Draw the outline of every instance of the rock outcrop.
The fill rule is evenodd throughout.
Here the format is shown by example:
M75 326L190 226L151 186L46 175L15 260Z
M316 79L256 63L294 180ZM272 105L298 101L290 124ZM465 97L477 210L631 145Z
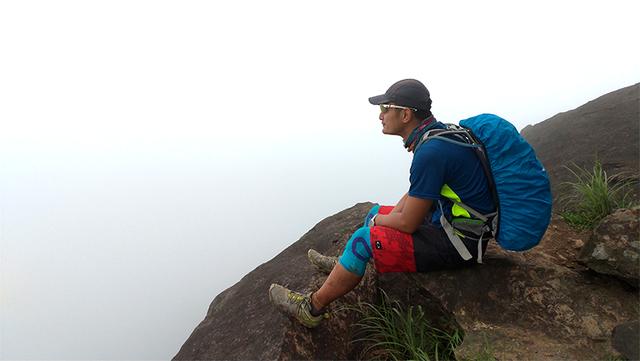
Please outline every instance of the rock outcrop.
M371 204L364 202L320 222L297 242L270 261L257 268L236 284L219 295L212 303L206 317L194 331L174 359L178 360L207 359L354 359L360 357L361 345L352 342L357 313L342 308L357 301L377 302L377 287L384 289L407 306L421 304L436 327L453 329L462 327L466 339L456 352L461 357L471 357L486 344L490 345L493 355L501 359L593 360L606 358L616 353L611 344L611 333L615 325L638 318L638 292L609 276L596 274L577 262L577 253L589 234L574 232L555 216L548 231L540 245L529 252L515 253L502 251L492 241L482 265L470 268L421 274L393 274L377 275L369 269L363 283L333 307L334 316L316 329L308 330L283 315L269 304L267 294L268 285L274 281L299 290L312 290L320 286L325 276L319 274L307 263L305 255L309 247L330 255L339 255L351 232L359 227Z
M632 209L621 209L606 217L601 221L579 255L579 260L588 267L596 272L615 276L627 282L635 288L639 288L640 264L640 208Z
M625 173L637 178L640 173L640 83L606 94L573 110L557 114L551 118L532 126L525 127L520 133L534 148L538 157L549 173L553 193L556 198L563 191L562 182L574 181L569 171L564 167L574 163L590 170L597 156L608 174Z

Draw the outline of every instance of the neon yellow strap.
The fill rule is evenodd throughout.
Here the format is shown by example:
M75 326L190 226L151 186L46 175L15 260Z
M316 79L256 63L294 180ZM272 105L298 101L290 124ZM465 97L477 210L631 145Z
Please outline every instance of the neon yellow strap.
M452 207L452 217L460 217L471 218L470 214L467 210L457 204L462 202L460 198L447 184L444 184L441 190L440 194L446 198L447 198L454 202L454 204Z

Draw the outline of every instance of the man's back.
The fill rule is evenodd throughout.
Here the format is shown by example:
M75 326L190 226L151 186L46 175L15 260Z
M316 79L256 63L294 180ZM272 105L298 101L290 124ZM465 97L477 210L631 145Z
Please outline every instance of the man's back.
M479 160L473 149L437 139L431 139L420 146L415 152L410 171L410 184L409 195L413 197L443 201L444 211L447 216L451 214L451 202L442 196L443 186L445 185L466 204L482 213L490 213L495 209L485 173ZM432 222L439 225L440 210L433 213Z

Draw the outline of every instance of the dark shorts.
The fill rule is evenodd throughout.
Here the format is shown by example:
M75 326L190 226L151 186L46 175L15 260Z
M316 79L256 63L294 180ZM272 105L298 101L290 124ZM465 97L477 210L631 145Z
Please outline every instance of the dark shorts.
M382 226L375 226L370 228L371 246L376 270L381 273L390 272L425 272L469 266L475 264L478 256L478 242L468 237L461 239L473 257L467 261L462 258L451 242L442 228L430 224L421 226L417 231L412 234L405 233L394 229ZM394 207L381 207L379 213L386 214ZM489 239L483 240L482 249L483 255Z

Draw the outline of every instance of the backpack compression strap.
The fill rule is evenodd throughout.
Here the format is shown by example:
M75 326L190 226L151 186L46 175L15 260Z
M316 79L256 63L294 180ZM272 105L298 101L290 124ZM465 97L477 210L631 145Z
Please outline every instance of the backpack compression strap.
M466 261L472 258L472 256L460 238L455 232L453 227L446 218L442 209L442 205L440 201L438 201L441 213L440 220L442 226L449 239L454 247L458 252L462 258ZM479 263L481 263L481 258L479 258ZM481 246L478 248L481 249Z

